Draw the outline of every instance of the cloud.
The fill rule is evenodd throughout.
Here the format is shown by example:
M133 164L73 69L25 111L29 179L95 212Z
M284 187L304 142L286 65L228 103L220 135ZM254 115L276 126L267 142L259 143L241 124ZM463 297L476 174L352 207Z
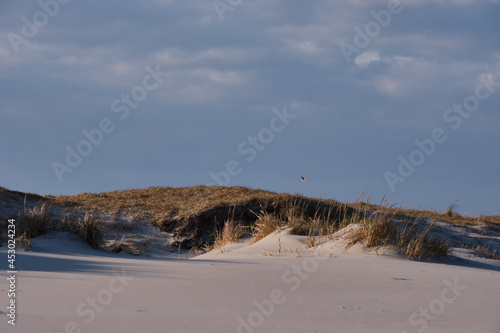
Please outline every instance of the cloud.
M376 62L380 60L380 56L378 52L376 51L370 51L363 53L356 57L354 61L355 64L362 68L366 67L367 66L372 62Z

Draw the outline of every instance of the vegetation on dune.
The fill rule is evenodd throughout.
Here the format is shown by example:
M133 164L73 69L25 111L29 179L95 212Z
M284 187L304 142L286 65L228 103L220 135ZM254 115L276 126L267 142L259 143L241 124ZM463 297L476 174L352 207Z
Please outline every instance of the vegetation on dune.
M40 205L36 205L33 209L26 208L20 215L17 221L17 228L16 233L19 235L23 235L28 239L30 239L41 235L46 232L48 228L48 224L50 219L46 204L42 204Z
M50 219L46 204L41 204L34 207L30 209L25 207L24 211L20 214L17 220L16 233L16 241L22 245L27 249L31 248L30 247L30 239L37 237L48 231L48 226Z
M162 231L172 233L177 240L173 245L188 249L204 246L208 243L213 243L216 238L217 233L221 233L227 221L235 221L240 228L253 229L256 222L263 219L257 212L263 211L282 220L288 220L294 211L300 212L300 216L312 218L320 212L329 212L331 223L340 223L343 216L351 214L354 210L334 200L315 199L297 195L283 194L241 187L195 186L178 188L160 187L153 187L144 189L119 191L96 194L85 193L73 196L54 196L50 198L54 204L61 206L84 211L107 212L114 214L141 214L143 218Z
M95 217L91 214L87 213L84 217L83 220L78 222L79 229L78 234L82 237L85 242L95 249L100 248L103 242L103 238L101 228L101 221Z
M173 236L172 246L186 249L223 250L226 244L239 241L246 234L255 242L284 227L290 228L292 234L307 236L307 247L315 246L324 237L332 239L334 233L350 224L357 224L349 236L349 245L363 243L365 247L395 246L410 259L431 258L446 255L449 251L448 243L429 237L429 227L422 229L418 221L432 219L462 226L483 224L495 229L500 227L500 215L492 216L466 217L456 213L454 204L443 212L432 210L417 210L398 207L384 199L378 205L374 205L363 194L353 203L342 203L335 201L241 187L195 186L182 188L160 187L99 193L86 193L70 196L41 196L12 191L0 187L0 195L5 199L2 208L24 198L25 210L18 215L19 240L29 249L29 239L51 229L69 231L82 237L90 246L114 252L140 253L145 249L125 236L118 240L105 240L105 233L118 226L115 219L119 216L132 216L129 228L136 228L141 223L146 223ZM49 215L50 206L61 207L68 212L76 212L72 221ZM493 258L499 257L488 248L482 247L474 250ZM106 215L114 217L112 222L106 224L101 217ZM26 201L39 202L30 208L26 207Z
M76 222L63 220L57 223L57 218L49 212L51 207L44 199L42 204L35 204L33 208L30 208L25 205L24 209L15 219L16 242L23 246L25 249L30 250L30 241L31 239L42 235L50 231L57 230L68 231L81 236L84 241L94 248L99 248L102 243L101 223L90 214L86 213L84 219ZM7 224L4 221L1 226L6 228Z
M349 235L349 246L362 242L366 248L374 248L392 245L397 247L401 254L412 260L438 258L447 255L450 249L446 241L434 239L428 235L432 227L430 226L423 229L416 223L405 223L399 227L393 223L387 214L380 214L375 217L369 217L361 213L358 217L359 228Z
M376 212L380 212L389 213L396 217L400 217L404 218L409 217L421 219L432 219L458 225L487 225L494 228L500 228L500 214L491 216L480 215L478 216L468 216L460 214L456 212L457 204L451 204L442 212L432 208L419 209L407 208L402 205L398 206L392 202L387 202L384 197L378 205L370 203L370 197L362 193L354 203L349 204L349 206L356 209L365 210Z

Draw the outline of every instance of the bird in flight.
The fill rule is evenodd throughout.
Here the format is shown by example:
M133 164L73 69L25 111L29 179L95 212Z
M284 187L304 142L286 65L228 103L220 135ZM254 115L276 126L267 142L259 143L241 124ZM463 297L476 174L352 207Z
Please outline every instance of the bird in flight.
M308 182L309 180L310 179L301 176L301 182Z

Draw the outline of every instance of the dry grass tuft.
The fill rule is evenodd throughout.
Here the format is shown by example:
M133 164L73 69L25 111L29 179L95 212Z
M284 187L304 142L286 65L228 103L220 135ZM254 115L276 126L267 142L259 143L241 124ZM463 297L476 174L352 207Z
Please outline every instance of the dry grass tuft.
M102 233L100 228L101 222L96 218L92 214L86 213L84 217L83 221L79 221L79 234L82 236L83 240L93 248L97 249L101 246L103 242L103 238Z
M210 243L205 243L198 248L192 248L191 251L197 251L198 249L202 251L203 253L207 253L211 252L214 248ZM222 252L222 249L221 250Z
M431 238L427 233L433 228L429 226L424 230L411 230L413 229L399 231L396 237L396 243L401 252L408 258L412 260L418 260L422 258L430 259L445 256L449 253L450 249L448 244L444 241Z
M365 246L369 248L371 247L375 247L384 245L390 242L391 238L394 235L395 229L392 223L388 218L387 215L380 215L375 221L374 223L368 223L365 228L366 232L365 242Z
M23 247L28 251L30 251L30 238L25 234L27 233L24 233L17 237L16 238L16 243L20 244Z
M307 238L306 244L306 248L311 248L315 246L317 242L316 238L315 233L311 230L308 235Z
M456 210L457 206L456 204L452 203L447 208L444 213L446 216L450 217L450 218L455 216L458 215L455 210Z
M478 246L474 246L472 249L477 252L484 255L486 258L491 259L500 260L500 252L499 252L495 249L491 249L491 245L485 246L487 245L476 245Z
M447 255L450 249L447 243L443 241L431 238L428 234L432 227L430 226L422 230L419 229L416 222L411 225L405 225L405 227L400 229L396 228L387 215L381 213L378 217L374 218L363 216L359 222L361 227L350 235L348 246L351 246L359 242L363 242L366 248L394 245L398 248L401 253L411 260L418 260L422 258L428 258L426 259L436 258Z
M114 253L125 252L125 253L137 256L142 254L144 251L144 249L131 239L126 239L124 235L118 242L116 239L112 240L107 240L102 246L103 249Z
M358 216L349 220L349 224L354 223L360 223L360 228L350 234L349 239L348 246L351 246L359 242L364 242L364 246L368 248L382 246L388 244L395 234L395 229L393 225L386 215L381 214L376 219L359 214Z
M254 213L257 217L257 221L253 224L252 229L253 239L252 237L251 243L254 243L262 239L278 229L282 226L282 221L277 217L273 214L272 214L262 209L259 213Z
M214 233L214 241L213 246L205 249L205 252L209 252L213 249L220 249L223 253L223 246L227 244L238 242L245 233L245 227L236 222L233 218L224 223L222 230L219 230Z
M58 231L69 232L73 234L79 235L80 229L80 223L77 221L65 217L59 219L59 223L57 224L56 229Z
M21 235L28 240L32 238L39 236L48 231L48 225L50 221L50 217L47 208L47 204L42 204L31 209L25 208L24 212L20 214L17 227L17 232Z

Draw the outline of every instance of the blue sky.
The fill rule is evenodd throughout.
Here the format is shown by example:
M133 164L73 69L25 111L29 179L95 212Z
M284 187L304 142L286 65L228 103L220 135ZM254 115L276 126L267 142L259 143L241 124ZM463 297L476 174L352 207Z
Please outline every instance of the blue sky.
M71 194L153 186L185 186L214 183L245 186L340 200L354 199L363 191L371 194L374 203L385 194L404 206L443 209L454 202L462 214L500 214L500 130L500 1L453 0L417 1L360 1L236 0L206 1L174 0L128 1L32 0L0 3L0 151L0 186L43 194ZM300 176L312 179L301 184Z

